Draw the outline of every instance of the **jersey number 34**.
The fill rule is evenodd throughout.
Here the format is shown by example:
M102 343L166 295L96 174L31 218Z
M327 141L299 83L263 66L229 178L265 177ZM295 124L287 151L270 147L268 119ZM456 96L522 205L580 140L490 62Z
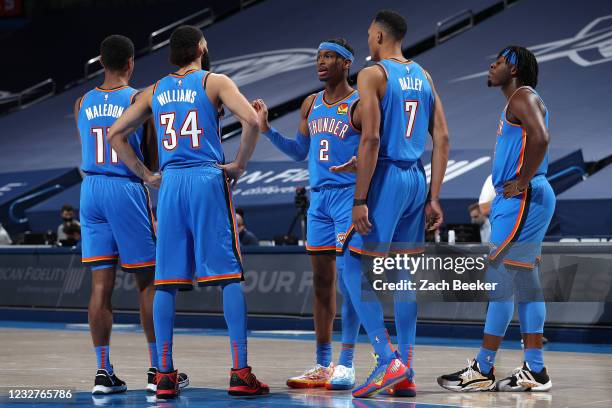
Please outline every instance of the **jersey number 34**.
M198 127L198 123L197 110L190 110L187 114L181 126L180 125L178 136L190 137L191 148L200 148L200 137L203 133L203 129ZM169 151L174 150L178 145L178 140L177 133L174 127L176 115L175 111L161 114L160 113L159 120L160 125L164 127L164 136L162 140L162 144L165 149Z

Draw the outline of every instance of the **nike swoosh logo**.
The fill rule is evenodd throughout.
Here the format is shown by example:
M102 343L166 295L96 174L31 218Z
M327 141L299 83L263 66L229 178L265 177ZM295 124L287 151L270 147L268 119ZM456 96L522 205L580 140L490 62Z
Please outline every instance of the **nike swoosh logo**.
M319 107L323 105L321 104L317 105L315 105L313 106L313 110L318 108Z

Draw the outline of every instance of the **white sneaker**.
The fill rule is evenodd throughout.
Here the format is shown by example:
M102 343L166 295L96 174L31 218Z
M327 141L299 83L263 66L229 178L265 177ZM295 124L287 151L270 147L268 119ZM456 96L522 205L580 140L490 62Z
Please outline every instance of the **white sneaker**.
M355 384L355 367L347 367L343 365L337 365L334 369L333 373L329 381L325 384L326 389L331 390L349 390L353 388Z

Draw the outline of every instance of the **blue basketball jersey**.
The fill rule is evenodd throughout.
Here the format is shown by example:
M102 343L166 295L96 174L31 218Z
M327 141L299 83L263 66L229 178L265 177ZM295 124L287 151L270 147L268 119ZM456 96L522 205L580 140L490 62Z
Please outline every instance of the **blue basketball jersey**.
M522 168L524 160L524 156L527 140L527 134L525 129L521 125L509 123L506 118L506 112L508 105L506 105L500 117L497 134L492 172L492 180L495 187L501 188L505 182L512 180L518 177ZM548 168L548 151L539 166L534 177L538 175L546 175ZM549 114L546 108L545 119L545 125L548 130ZM539 96L532 88L528 88L534 93Z
M205 89L205 79L208 72L203 70L191 70L182 75L176 74L171 74L158 81L153 92L152 103L152 109L157 135L160 166L161 171L167 167L175 168L196 166L205 163L224 163L224 157L220 136L218 114L216 107L209 101Z
M401 62L393 59L384 59L377 63L385 69L387 80L386 90L381 103L381 138L379 154L379 161L413 162L420 159L425 147L429 128L430 116L434 108L434 96L432 88L423 68L414 61Z
M96 88L90 91L83 96L78 114L78 126L82 148L82 160L81 169L86 173L130 177L136 177L124 163L119 160L116 153L107 141L107 131L121 115L131 104L137 91L129 86L124 86L110 90ZM129 136L128 140L139 158L143 160L141 146L143 135L143 127L140 127L136 132Z
M355 175L350 173L332 173L328 168L345 163L357 155L360 133L352 126L351 111L353 106L359 98L357 91L353 91L350 95L331 105L324 101L324 91L320 91L316 96L310 110L307 120L310 140L309 157L309 170L310 186L314 188L325 186L355 184Z

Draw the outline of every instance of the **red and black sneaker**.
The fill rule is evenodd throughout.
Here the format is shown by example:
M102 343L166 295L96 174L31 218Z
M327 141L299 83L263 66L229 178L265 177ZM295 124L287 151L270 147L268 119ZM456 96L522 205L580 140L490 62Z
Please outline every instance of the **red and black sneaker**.
M173 372L165 373L157 372L155 382L157 384L156 393L156 397L159 399L169 399L176 398L179 393L178 370L174 370Z
M251 366L249 366L239 369L231 369L230 376L230 385L228 390L228 394L234 396L241 396L264 395L269 393L269 386L259 381L252 372Z

